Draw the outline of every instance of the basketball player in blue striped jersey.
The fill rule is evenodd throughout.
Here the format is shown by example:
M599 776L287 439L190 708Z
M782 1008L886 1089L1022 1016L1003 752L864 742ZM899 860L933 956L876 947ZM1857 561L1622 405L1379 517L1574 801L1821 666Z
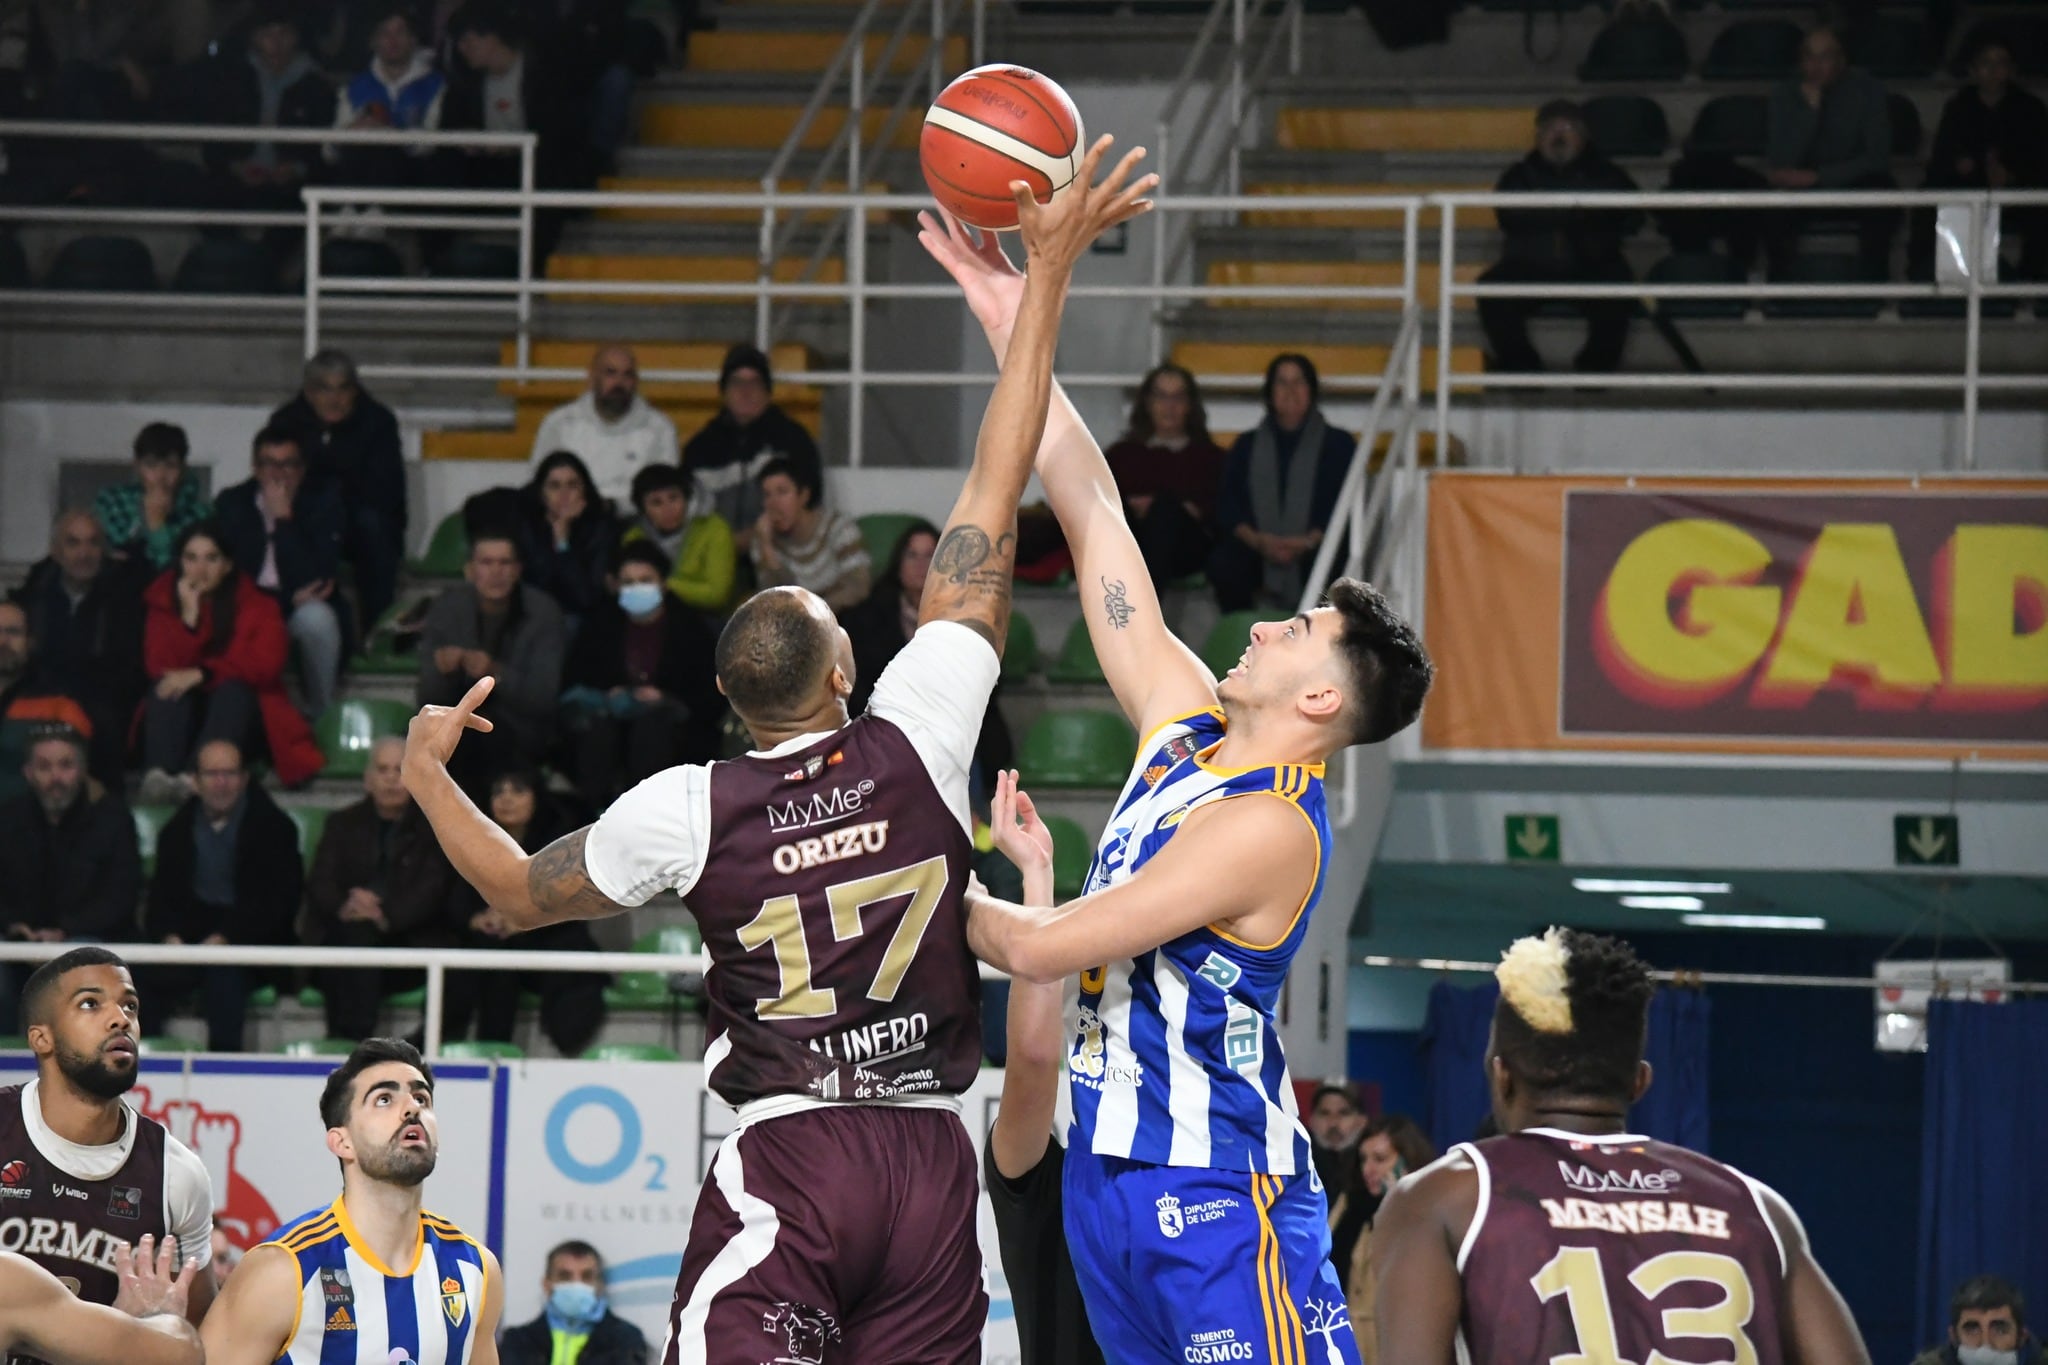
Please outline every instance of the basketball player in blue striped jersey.
M503 1275L494 1255L447 1220L421 1208L421 1186L436 1164L438 1144L431 1069L414 1047L400 1039L364 1040L329 1077L320 1104L329 1150L341 1164L344 1190L332 1204L283 1225L271 1239L250 1250L202 1325L203 1344L214 1365L497 1365L496 1329L502 1309Z
M1121 705L1143 738L1079 899L1059 908L1017 906L979 894L970 899L969 943L981 958L1033 982L1080 974L1067 1069L1074 1114L1064 1177L1066 1231L1092 1326L1111 1362L1264 1361L1287 1365L1358 1360L1341 1289L1328 1262L1327 1212L1277 1033L1276 1002L1320 892L1332 840L1323 797L1323 760L1340 748L1385 740L1417 718L1433 672L1419 639L1368 584L1339 578L1314 610L1252 626L1244 653L1220 683L1168 629L1107 463L1079 416L1056 385L1035 466L1072 551L1094 651ZM921 241L962 287L999 358L1005 352L1023 281L995 241L925 215Z

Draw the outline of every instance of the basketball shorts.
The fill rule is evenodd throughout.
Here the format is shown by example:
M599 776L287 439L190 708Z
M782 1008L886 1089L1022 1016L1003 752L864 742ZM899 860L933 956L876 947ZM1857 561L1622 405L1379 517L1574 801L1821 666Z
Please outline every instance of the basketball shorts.
M1063 1193L1069 1245L1092 1328L1110 1365L1194 1365L1242 1361L1289 1365L1357 1365L1359 1356L1340 1283L1331 1265L1326 1199L1311 1174L1283 1177L1212 1169L1156 1166L1069 1149Z
M945 1110L852 1105L783 1115L743 1127L722 1141L698 1200L671 1309L663 1365L747 1365L791 1361L814 1365L978 1365L988 1303L977 1236L978 1165L972 1144L958 1116Z

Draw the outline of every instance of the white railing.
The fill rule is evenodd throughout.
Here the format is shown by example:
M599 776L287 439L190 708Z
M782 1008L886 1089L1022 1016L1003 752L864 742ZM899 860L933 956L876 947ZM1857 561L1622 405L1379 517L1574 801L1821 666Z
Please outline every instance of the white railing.
M569 952L514 949L456 949L273 947L112 943L104 945L132 966L185 966L216 965L249 968L371 969L393 971L423 970L426 978L423 1006L424 1054L438 1056L441 1044L441 1019L448 971L647 973L702 976L710 969L711 959L706 953ZM73 949L77 944L0 942L0 963L40 964ZM983 963L978 970L983 980L1004 980L1008 977Z

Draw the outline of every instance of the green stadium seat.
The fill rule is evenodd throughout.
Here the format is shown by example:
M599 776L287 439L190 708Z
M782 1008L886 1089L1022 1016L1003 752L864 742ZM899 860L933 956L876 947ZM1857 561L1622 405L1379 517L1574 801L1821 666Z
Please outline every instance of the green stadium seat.
M604 992L607 1008L623 1010L666 1010L678 1001L679 993L670 990L668 974L657 972L630 972L621 974ZM632 945L632 951L638 953L695 953L701 948L701 940L695 929L686 925L673 925L638 936Z
M1669 143L1669 126L1662 107L1654 100L1642 95L1601 95L1586 101L1583 107L1592 142L1602 153L1611 157L1655 157L1664 155Z
M351 671L365 676L398 676L411 677L419 671L420 661L416 651L399 649L389 635L372 636L366 644L363 651L351 664Z
M437 525L424 554L408 562L408 571L416 575L435 577L456 577L461 575L468 555L467 532L460 511L449 514Z
M1578 71L1582 82L1620 81L1674 81L1684 77L1690 61L1683 33L1668 19L1661 16L1647 18L1631 16L1611 21L1596 34Z
M426 999L426 987L420 986L387 994L382 997L381 1003L385 1008L402 1011L412 1011L424 1009Z
M456 1040L442 1042L439 1053L440 1058L446 1060L522 1060L525 1055L520 1047L510 1042L482 1040Z
M0 1052L25 1052L30 1051L30 1044L25 1036L6 1036L0 1038Z
M1029 679L1039 668L1038 647L1035 630L1028 617L1013 613L1010 619L1000 670L1000 680L1006 682L1022 682Z
M315 737L327 759L324 776L333 779L359 779L366 770L372 745L379 738L386 736L403 736L413 715L413 709L400 701L372 698L345 698L335 703L316 722Z
M1099 684L1105 682L1105 676L1095 652L1085 619L1076 619L1068 631L1059 655L1047 668L1048 681L1065 684Z
M130 809L136 829L138 844L145 876L153 875L159 837L164 826L178 808L171 805L136 805Z
M665 1046L643 1043L605 1043L589 1047L581 1055L581 1059L595 1061L677 1062L682 1060L680 1054Z
M1746 277L1727 256L1712 252L1675 252L1651 266L1646 276L1646 282L1678 284L1742 284ZM1747 310L1748 300L1732 296L1726 299L1662 298L1655 300L1658 311L1667 318L1741 318Z
M1121 787L1128 773L1137 737L1122 715L1100 710L1048 711L1033 723L1020 746L1018 766L1024 788Z
M296 1003L302 1008L310 1010L324 1010L325 999L323 991L316 987L308 985L298 990L295 995Z
M324 807L294 805L286 808L286 812L298 830L299 846L303 861L309 873L323 833L329 810Z
M908 528L924 519L916 514L900 512L868 513L858 518L858 524L870 558L874 580L879 581L885 572L897 542Z
M160 1035L142 1038L138 1044L138 1052L143 1056L196 1053L205 1051L204 1044L196 1040L169 1035Z
M308 1058L347 1057L357 1045L354 1040L325 1037L310 1039L301 1039L286 1044L278 1050L284 1056Z
M1240 611L1226 614L1219 619L1208 634L1200 652L1202 660L1216 678L1221 679L1236 663L1249 642L1251 628L1262 618L1260 613L1253 611Z
M247 999L247 1008L253 1010L274 1008L278 1004L279 995L276 986L267 984L251 990Z
M1058 815L1046 815L1041 817L1054 841L1054 894L1062 901L1078 897L1084 884L1094 851L1094 843L1080 824L1070 818Z
M1714 38L1700 73L1707 80L1771 80L1790 76L1796 72L1803 35L1799 25L1788 19L1762 18L1733 21Z

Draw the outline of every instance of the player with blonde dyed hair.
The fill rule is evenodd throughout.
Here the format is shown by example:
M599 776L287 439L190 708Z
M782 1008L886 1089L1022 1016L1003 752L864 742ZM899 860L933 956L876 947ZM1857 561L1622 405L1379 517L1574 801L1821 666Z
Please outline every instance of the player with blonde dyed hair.
M1409 1365L1551 1365L1561 1361L1606 1362L1710 1357L1750 1365L1868 1365L1868 1354L1847 1308L1811 1254L1801 1222L1783 1198L1758 1181L1698 1153L1628 1132L1627 1111L1648 1090L1653 1074L1643 1055L1654 980L1628 944L1610 937L1555 929L1511 945L1496 973L1501 989L1485 1063L1500 1137L1462 1145L1395 1187L1374 1222L1379 1359Z

